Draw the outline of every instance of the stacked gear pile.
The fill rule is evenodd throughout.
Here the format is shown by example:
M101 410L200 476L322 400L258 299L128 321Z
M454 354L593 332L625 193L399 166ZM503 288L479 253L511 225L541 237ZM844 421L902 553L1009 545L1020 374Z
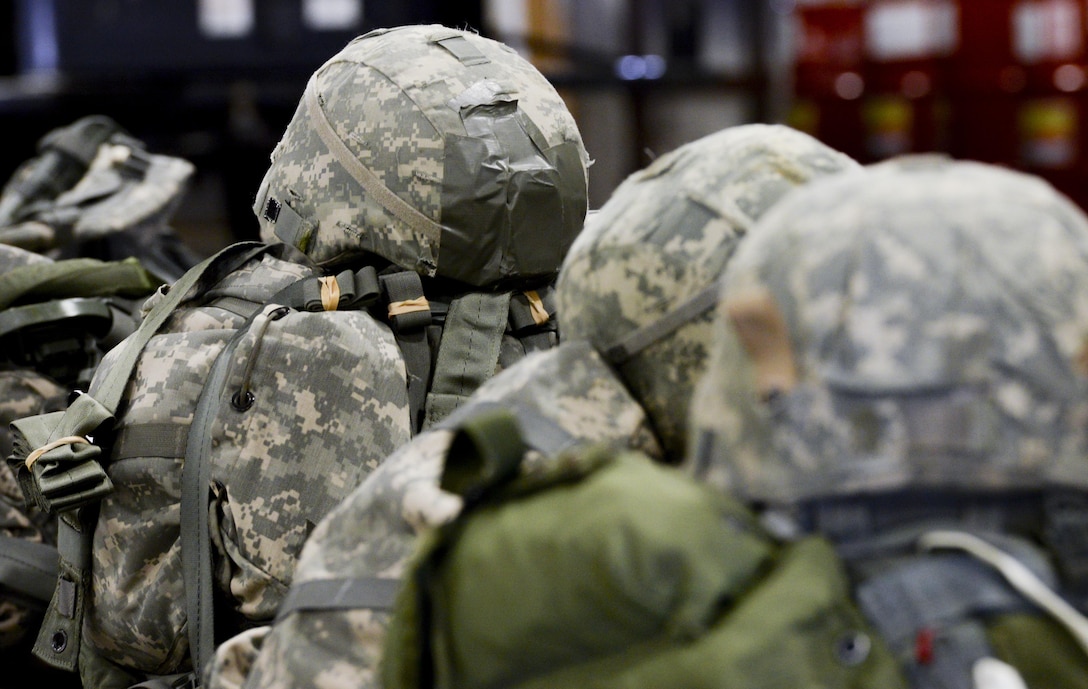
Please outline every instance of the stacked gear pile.
M493 406L513 410L522 426L533 458L539 460L579 441L601 441L638 449L661 461L677 462L682 457L686 400L704 367L709 347L716 278L755 219L786 193L814 178L860 168L856 163L799 132L780 126L746 125L717 132L666 154L645 170L632 175L589 220L565 259L557 286L564 340L556 349L524 360L487 383L454 415L389 458L315 530L301 558L293 586L271 630L246 634L221 648L210 686L380 686L377 670L394 591L414 547L416 529L444 522L457 512L458 499L438 489L438 479L455 422Z
M762 508L765 521L784 535L819 532L832 540L849 567L859 605L887 641L914 686L1083 686L1088 673L1088 623L1084 616L1088 578L1084 531L1088 515L1088 218L1038 178L979 164L921 157L879 165L864 179L841 177L802 190L768 214L758 234L740 248L726 274L716 357L692 407L699 438L692 469L724 490Z
M186 160L147 153L142 143L125 134L111 119L95 115L48 133L39 144L39 154L17 169L0 195L0 449L6 458L13 448L7 425L18 418L64 409L71 390L86 389L103 355L132 331L139 318L138 306L162 280L181 273L195 261L165 224L182 196L193 168ZM6 661L25 665L57 572L57 518L25 501L13 475L6 465L0 469L0 610L0 651ZM42 675L53 682L64 682L59 675Z
M548 287L586 212L586 155L572 118L543 76L507 47L469 33L431 25L370 33L354 41L315 73L273 159L255 207L266 236L286 243L234 245L189 271L169 290L152 298L139 330L108 354L89 388L63 413L17 421L19 444L11 460L24 491L44 507L59 511L70 548L61 550L61 574L35 653L51 664L79 671L87 686L122 686L153 677L188 674L206 661L220 636L269 619L288 588L299 549L316 522L415 430L446 415L481 382L532 349L550 347L557 339Z
M38 143L38 155L25 162L12 176L0 194L0 242L59 258L83 257L111 261L134 257L162 280L173 281L199 260L170 227L169 221L181 200L195 168L187 160L147 151L144 144L124 131L118 124L106 116L89 116L48 133Z

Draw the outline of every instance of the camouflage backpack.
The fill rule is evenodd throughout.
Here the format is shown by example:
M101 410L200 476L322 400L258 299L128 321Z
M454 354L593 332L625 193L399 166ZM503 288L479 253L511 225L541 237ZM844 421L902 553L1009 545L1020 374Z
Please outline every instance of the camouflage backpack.
M150 300L140 330L107 356L88 394L77 397L64 415L19 421L23 442L14 459L25 491L62 514L62 527L82 537L86 553L62 551L61 577L35 653L57 666L79 667L85 684L119 686L148 677L188 673L206 662L217 638L271 618L290 582L296 557L312 526L413 432L444 417L497 369L558 340L548 287L585 213L585 155L570 115L542 76L506 47L468 33L433 26L371 33L354 41L316 72L273 158L254 207L269 239L289 239L289 244L238 244L195 268L164 294ZM374 110L372 82L411 91L420 85L412 71L423 63L434 79L423 96L399 97ZM417 172L400 165L414 153L433 155L431 135L450 147L444 172L420 161ZM470 251L456 243L471 239L492 252L485 265L465 267ZM471 165L487 169L466 182L465 155ZM85 651L80 653L80 618L85 614ZM97 516L78 505L101 500ZM480 222L488 209L496 214L490 225ZM403 136L390 138L388 128L400 126ZM391 140L398 148L376 155Z
M844 177L814 183L773 209L726 269L713 364L696 392L692 422L697 434L691 467L698 475L760 510L763 520L785 538L817 532L830 540L847 564L859 606L887 643L914 687L949 689L977 687L1083 687L1088 681L1088 424L1088 217L1041 179L992 166L933 157L911 157L872 167L866 177Z
M440 486L465 500L458 518L425 535L397 598L381 667L385 689L429 689L433 687L515 687L520 689L568 686L711 689L733 687L905 687L894 661L853 606L845 573L829 544L815 537L783 545L770 536L741 504L639 454L598 444L570 449L525 471L518 471L525 449L514 417L503 411L479 414L462 423L449 447Z

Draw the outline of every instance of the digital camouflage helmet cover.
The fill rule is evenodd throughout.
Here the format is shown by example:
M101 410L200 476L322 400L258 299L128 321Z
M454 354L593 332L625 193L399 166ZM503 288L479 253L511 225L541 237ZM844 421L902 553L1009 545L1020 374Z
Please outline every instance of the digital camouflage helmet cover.
M1088 484L1088 218L1041 179L993 166L924 156L876 165L864 175L846 175L812 184L773 209L735 255L725 274L716 353L691 407L699 446L694 459L706 479L746 499L783 507L821 498L905 490L986 491L1030 490L1058 486L1083 490Z
M785 194L815 178L861 167L856 162L801 132L779 125L750 124L728 128L681 146L625 180L598 213L593 213L565 259L557 285L557 297L565 339L586 339L611 362L650 418L669 455L678 459L684 454L688 402L709 357L713 305L717 298L716 282L738 243L754 223Z
M587 155L573 117L554 88L537 69L506 45L469 32L431 25L377 30L357 38L315 72L279 145L254 203L263 239L291 244L320 264L338 263L369 252L425 276L451 278L477 287L554 277L571 241L581 229L587 208Z

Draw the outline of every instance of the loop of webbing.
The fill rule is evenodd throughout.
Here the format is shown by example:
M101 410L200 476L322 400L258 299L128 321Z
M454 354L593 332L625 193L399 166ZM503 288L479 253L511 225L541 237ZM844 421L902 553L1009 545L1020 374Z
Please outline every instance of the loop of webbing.
M344 270L333 276L309 276L292 283L269 299L268 303L280 304L302 311L314 312L352 309L368 306L378 298L380 291L376 272L372 266L365 266L356 271Z
M554 324L554 318L557 311L554 299L554 289L550 286L543 287L513 294L510 302L509 327L512 333L516 334L526 329L533 328L538 328L547 324Z
M412 271L401 271L380 276L379 281L388 306L388 317L394 331L398 333L419 329L431 324L432 320L429 304L424 294L420 275Z
M90 444L86 438L81 436L67 436L48 443L36 449L29 454L24 462L27 469L31 469L35 462L43 455L52 450L65 445L80 444Z

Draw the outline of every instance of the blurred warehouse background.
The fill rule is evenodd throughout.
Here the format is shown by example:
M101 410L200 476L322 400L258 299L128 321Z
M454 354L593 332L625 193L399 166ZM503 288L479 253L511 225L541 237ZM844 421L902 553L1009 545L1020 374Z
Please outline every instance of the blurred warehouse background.
M560 89L577 119L595 164L591 169L591 206L599 206L626 175L679 144L729 125L755 121L788 123L867 163L905 152L933 151L1006 165L1042 175L1084 207L1088 199L1088 0L479 0L3 0L0 14L0 178L32 155L41 134L88 114L109 115L156 151L188 158L199 171L174 224L192 248L205 253L233 240L252 237L257 227L248 208L266 167L269 154L290 117L310 73L352 37L375 27L431 22L469 28L512 45L531 58Z

